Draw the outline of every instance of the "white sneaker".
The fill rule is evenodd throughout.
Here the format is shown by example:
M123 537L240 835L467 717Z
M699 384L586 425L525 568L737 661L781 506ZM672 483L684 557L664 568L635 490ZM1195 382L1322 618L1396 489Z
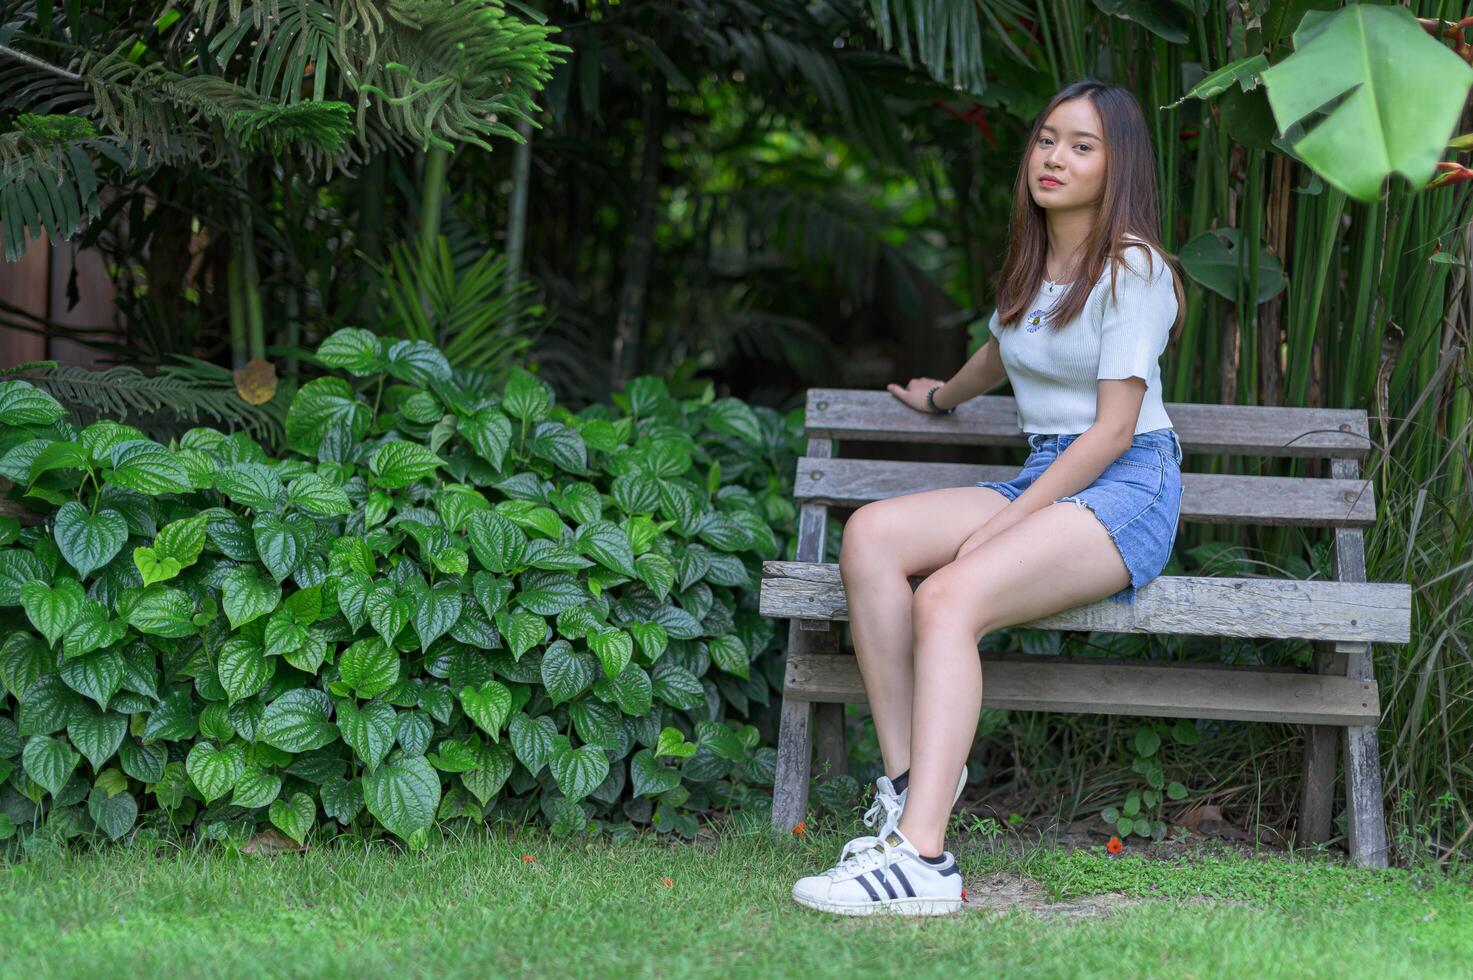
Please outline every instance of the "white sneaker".
M908 787L896 794L892 781L888 776L882 775L876 781L876 790L875 801L865 813L862 819L864 826L876 827L887 809L882 799L886 798L898 805L894 817L894 825L898 826L908 792ZM967 771L964 764L952 801L953 807L966 786ZM883 829L876 833L883 834Z
M862 836L847 842L837 865L818 875L801 878L792 887L792 897L800 904L826 912L849 915L891 914L910 915L944 915L960 911L965 900L965 885L954 854L944 851L942 864L932 864L922 859L912 843L894 826L884 837Z

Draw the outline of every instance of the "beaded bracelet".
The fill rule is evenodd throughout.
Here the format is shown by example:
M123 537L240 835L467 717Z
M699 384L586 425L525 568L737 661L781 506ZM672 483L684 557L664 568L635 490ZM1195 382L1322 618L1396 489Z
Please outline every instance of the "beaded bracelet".
M932 387L928 392L926 398L927 402L933 413L940 414L950 414L956 412L956 406L944 410L939 408L934 401L934 392L939 389L943 385L938 385Z

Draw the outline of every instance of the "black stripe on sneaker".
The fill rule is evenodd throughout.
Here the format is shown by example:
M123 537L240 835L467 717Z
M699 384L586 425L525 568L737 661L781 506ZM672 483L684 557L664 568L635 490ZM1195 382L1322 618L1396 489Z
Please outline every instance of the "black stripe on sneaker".
M863 887L868 894L870 899L877 902L880 901L880 897L871 884L862 875L856 877L856 879Z
M942 869L938 869L938 874L945 876L954 875L961 876L958 864L954 861L946 868Z
M873 874L877 880L884 888L888 894L890 899L895 899L899 897L896 892L880 869L876 868L871 870L869 873ZM863 880L861 875L861 881Z
M895 875L905 890L908 897L914 898L916 895L911 885L898 866L891 866L889 869L891 873Z

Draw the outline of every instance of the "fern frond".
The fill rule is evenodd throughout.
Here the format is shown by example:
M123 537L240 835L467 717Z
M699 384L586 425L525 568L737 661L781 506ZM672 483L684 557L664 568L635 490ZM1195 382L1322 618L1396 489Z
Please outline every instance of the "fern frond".
M390 0L381 42L382 56L362 38L350 35L344 38L345 68L358 81L360 126L370 106L392 131L404 133L419 144L451 146L453 140L490 148L484 137L495 135L519 141L521 137L504 120L530 119L535 108L530 93L541 90L551 76L551 66L571 49L547 40L558 28L525 23L507 14L499 0Z
M68 410L70 418L80 426L105 417L129 422L157 437L169 438L194 425L211 424L226 431L245 431L260 442L279 444L284 428L285 407L290 395L281 391L263 406L250 405L236 393L232 383L222 384L218 376L200 369L214 366L191 360L192 364L161 367L159 375L149 376L132 367L120 366L98 371L62 364L33 374L28 380L49 393ZM224 369L215 369L228 378Z
M70 237L81 228L86 218L96 217L100 212L97 175L89 149L113 157L118 153L111 141L97 139L89 121L73 116L40 116L24 114L17 119L18 130L0 135L0 230L5 240L7 261L18 259L30 239L39 238L44 230L54 242Z
M203 142L189 130L196 121L218 125L227 138L222 146L241 145L249 148L266 143L277 151L291 145L322 154L337 154L351 131L346 104L331 102L284 105L262 98L244 86L214 75L182 75L159 63L138 66L115 52L87 67L83 74L93 90L99 115L107 128L129 135L142 164L153 165L184 154L197 155ZM218 162L218 155L204 163Z

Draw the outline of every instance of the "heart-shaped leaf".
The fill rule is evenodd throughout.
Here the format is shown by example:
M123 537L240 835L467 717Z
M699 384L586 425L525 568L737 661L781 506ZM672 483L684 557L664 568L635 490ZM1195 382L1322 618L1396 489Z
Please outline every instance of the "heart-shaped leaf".
M257 734L258 739L287 752L300 753L328 745L339 738L338 728L328 719L331 705L326 693L316 689L297 688L286 692L265 707Z
M512 696L509 688L495 680L488 680L478 688L467 686L461 690L459 697L463 709L468 717L495 741L499 741L500 732L512 709Z
M298 566L305 556L311 539L310 521L297 514L285 519L272 514L259 514L253 522L253 536L259 558L278 583L287 578Z
M388 582L381 582L368 593L364 603L370 623L386 644L392 644L407 623L414 608L413 600L406 596L399 596Z
M429 475L445 462L441 458L424 446L417 443L399 440L382 443L369 457L368 465L377 485L389 489L398 489Z
M388 690L398 681L400 674L400 662L398 654L382 639L371 637L353 643L341 654L338 665L342 680L361 698L373 698Z
M405 756L367 772L364 777L364 798L370 813L392 832L404 839L433 822L441 794L439 776L423 756Z
M315 823L316 815L316 805L311 796L300 791L293 794L290 800L278 799L271 803L268 812L271 823L299 844L303 843L307 834Z
M80 759L79 755L64 739L37 735L28 740L22 754L22 762L29 777L55 796L67 782Z
M112 509L102 509L96 515L89 514L81 504L71 501L62 505L56 515L54 526L54 540L63 557L82 577L108 563L118 553L128 536L127 525L122 515Z
M236 782L230 801L232 805L253 809L269 805L277 799L283 781L280 776L253 766L247 766Z
M232 637L220 647L217 660L217 673L219 682L227 693L227 704L232 704L254 695L263 689L274 674L277 661L264 655L260 645L242 637Z
M632 658L633 650L633 638L626 632L616 627L602 627L588 636L588 646L600 659L606 676L611 679L617 678Z
M47 639L49 645L54 646L78 620L81 614L85 598L83 589L75 579L59 579L54 587L48 587L40 580L31 580L21 586L21 604L31 622Z
M186 772L207 803L229 792L245 769L244 748L237 742L221 748L206 740L194 743L186 759Z
M649 748L644 748L634 754L630 763L630 774L634 796L655 796L673 789L680 784L681 778L679 771L661 765ZM692 753L697 748L691 744Z
M699 749L695 743L687 742L683 734L679 729L672 727L666 727L660 732L654 752L654 756L670 755L679 758L688 758Z
M511 774L514 766L514 760L510 748L504 743L494 744L481 744L476 751L476 764L472 769L461 774L461 782L483 806L499 791Z
M392 705L380 700L371 701L359 708L351 699L345 698L337 703L337 724L344 740L369 769L378 767L393 746L395 735L396 713Z
M95 770L100 769L119 749L127 733L128 717L114 712L106 712L87 702L82 702L74 708L67 729L68 740L84 755Z
M253 566L237 566L225 575L222 585L223 600L222 604L232 629L237 629L241 626L275 609L281 599L281 589L278 583L265 580Z
M523 713L519 713L510 720L509 732L511 745L516 756L533 776L537 775L550 757L555 747L554 739L558 731L552 719L545 715L532 718Z
M132 828L137 818L138 808L136 799L124 789L113 794L104 784L101 776L88 795L88 812L98 828L112 840L119 839Z
M590 745L585 745L573 750L567 735L555 735L555 748L549 760L549 768L557 784L567 799L576 801L588 795L602 782L609 772L609 763L603 749Z
M414 609L413 620L421 641L421 647L427 649L435 639L449 631L460 616L463 604L461 596L454 585L445 581L425 590Z
M133 549L133 561L142 576L145 586L175 578L183 567L177 559L167 556L160 557L153 547L144 546Z

